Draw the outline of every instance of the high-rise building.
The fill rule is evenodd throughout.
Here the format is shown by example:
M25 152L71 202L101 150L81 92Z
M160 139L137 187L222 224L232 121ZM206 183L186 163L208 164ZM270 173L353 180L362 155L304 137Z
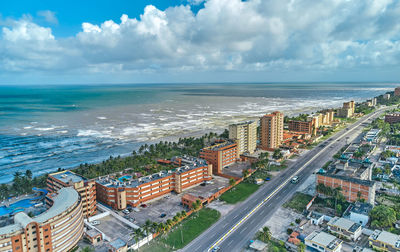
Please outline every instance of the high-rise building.
M256 150L257 132L257 122L255 121L249 121L245 122L236 124L233 124L229 126L229 138L237 143L238 153L240 155L244 153L252 153Z
M62 188L67 187L72 187L79 193L82 200L82 206L84 217L87 218L96 214L97 213L96 200L96 185L94 180L89 180L70 171L62 171L56 173L50 174L47 179L47 186L50 192L56 192Z
M260 118L260 132L261 148L265 150L272 150L278 148L281 144L283 140L283 124L284 117L283 113L277 111L274 112L266 115Z
M343 103L343 107L339 109L337 115L340 117L348 118L354 116L355 110L355 105L354 101L349 101L351 102L347 102Z

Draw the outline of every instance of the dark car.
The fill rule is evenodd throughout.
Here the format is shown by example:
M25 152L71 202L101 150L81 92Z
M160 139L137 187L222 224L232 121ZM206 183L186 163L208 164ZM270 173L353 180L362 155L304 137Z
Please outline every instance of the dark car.
M140 205L142 208L146 208L148 206L146 204L142 204Z
M160 216L160 218L162 218L166 217L166 214L164 213L163 212Z

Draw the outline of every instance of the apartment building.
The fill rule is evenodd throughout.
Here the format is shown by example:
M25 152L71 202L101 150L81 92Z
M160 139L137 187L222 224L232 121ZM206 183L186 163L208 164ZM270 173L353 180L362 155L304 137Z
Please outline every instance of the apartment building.
M387 93L383 95L383 98L387 100L391 99L390 98L390 94L388 93Z
M283 121L284 117L283 113L277 111L273 112L273 113L265 115L260 118L260 132L261 148L265 150L273 150L279 147L283 140Z
M109 175L96 179L97 200L115 209L125 209L129 205L136 207L146 202L160 197L173 191L180 193L186 189L203 182L212 179L212 165L207 163L205 160L191 157L182 157L181 162L182 166L174 169L153 174L135 179L131 175L126 175L119 178Z
M370 234L369 241L369 245L373 248L379 251L385 251L396 252L400 251L400 236L383 230L375 230L371 236Z
M400 114L399 112L395 112L393 113L389 113L385 115L385 122L389 123L391 124L400 122Z
M305 133L310 134L310 135L313 134L313 122L311 121L293 121L293 120L288 122L288 127L289 131Z
M244 122L236 124L229 125L229 138L237 143L238 153L238 155L245 153L253 154L256 149L257 143L257 122L255 121L246 121L248 122Z
M394 96L400 96L400 87L396 87L398 88L395 88L394 92Z
M338 109L337 113L338 117L349 118L353 116L354 116L355 110L355 105L354 101L349 101L351 102L347 102L343 103L343 104L342 108Z
M62 172L53 173L48 176L47 181L47 187L50 192L56 192L62 188L67 187L72 187L80 194L82 201L83 215L87 218L96 214L97 210L96 203L96 184L94 180L89 180L70 171L60 171Z
M50 195L47 199L49 205L49 209L43 213L34 217L30 217L22 211L14 215L14 224L0 228L0 251L26 252L30 251L49 252L60 252L69 251L74 248L83 235L84 227L82 208L82 203L79 195L76 190L71 187L66 187L59 190L57 194Z
M218 174L222 173L222 169L227 166L231 165L235 163L239 157L237 145L238 144L228 141L221 143L217 144L204 148L200 152L200 158L205 159L208 163L212 165L213 173Z
M343 241L330 234L320 231L314 231L305 238L305 245L313 249L311 250L313 251L328 252L340 252L341 250Z
M331 232L342 236L347 238L349 240L353 240L353 241L357 240L360 236L362 232L362 227L361 225L350 220L345 218L333 217L328 223L328 228Z

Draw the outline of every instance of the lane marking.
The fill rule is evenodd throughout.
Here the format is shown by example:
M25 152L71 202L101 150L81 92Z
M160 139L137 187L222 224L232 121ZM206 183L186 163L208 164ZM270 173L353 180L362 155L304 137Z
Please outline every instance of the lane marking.
M356 125L349 131L350 130L345 131L343 135L339 136L335 141L330 141L315 155L310 159L293 174L287 179L277 188L271 193L245 216L238 222L227 232L208 249L207 251L209 251L219 244L234 231L236 230L238 226L242 224L245 221L255 212L267 201L278 192L296 175L300 172L313 161L323 152L336 141L346 136L375 114L376 113L373 113L366 117L366 118L355 123ZM231 239L230 243L234 241L232 240ZM233 217L236 218L237 216Z

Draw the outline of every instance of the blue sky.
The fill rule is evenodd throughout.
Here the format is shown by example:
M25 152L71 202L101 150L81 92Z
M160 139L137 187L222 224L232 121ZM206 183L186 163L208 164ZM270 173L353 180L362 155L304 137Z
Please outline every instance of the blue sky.
M46 84L180 82L243 82L306 81L399 81L400 65L400 0L329 0L322 2L318 0L170 0L145 1L141 0L87 1L13 0L0 3L0 84Z

